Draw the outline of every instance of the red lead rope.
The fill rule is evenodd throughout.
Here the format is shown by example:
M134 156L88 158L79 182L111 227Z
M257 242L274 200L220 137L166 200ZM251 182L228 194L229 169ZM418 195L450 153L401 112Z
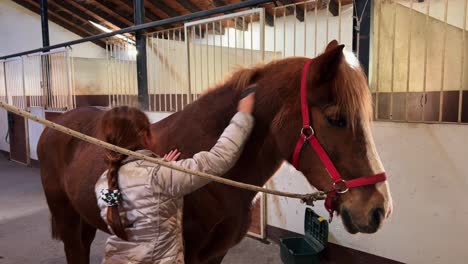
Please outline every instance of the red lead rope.
M309 108L307 100L307 76L312 60L307 60L303 68L301 82L301 109L303 122L303 126L301 130L301 135L297 143L293 154L292 163L298 170L298 162L301 151L305 145L310 144L317 154L331 178L333 182L331 190L327 193L327 197L325 201L325 207L330 214L330 222L335 210L334 202L337 195L338 194L347 192L350 188L374 184L385 181L387 179L385 172L369 176L362 177L347 181L343 180L333 163L319 142L312 127L311 128L310 121Z

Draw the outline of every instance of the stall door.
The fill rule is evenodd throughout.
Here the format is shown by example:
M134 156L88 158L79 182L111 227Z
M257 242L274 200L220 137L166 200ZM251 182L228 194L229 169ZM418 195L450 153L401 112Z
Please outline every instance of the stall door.
M28 148L27 125L27 120L23 117L12 113L8 113L9 138L10 148L10 159L17 162L24 164L29 164L29 152Z

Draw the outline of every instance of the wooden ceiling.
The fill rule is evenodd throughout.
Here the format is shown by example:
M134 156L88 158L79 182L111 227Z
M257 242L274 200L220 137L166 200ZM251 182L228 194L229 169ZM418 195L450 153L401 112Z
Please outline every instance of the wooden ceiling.
M48 0L48 10L49 20L83 37L104 33L93 25L88 21L93 21L107 28L114 30L131 26L133 25L133 0ZM196 12L242 1L243 0L144 0L145 12L145 22L149 22ZM289 5L295 3L303 3L297 6L296 11L292 6L286 7L286 14L289 15L296 13L296 18L300 21L304 20L304 0L281 0L274 3L263 5L266 9L265 20L268 25L272 26L274 21L273 16L275 6ZM13 0L14 2L40 15L40 5L38 0ZM321 9L327 7L327 0L315 0L318 2L309 2L307 5L307 10L313 9L316 6ZM340 0L330 0L329 10L336 16L336 8ZM352 0L341 0L341 6L345 5L352 4ZM93 42L101 46L105 45L103 39ZM172 24L165 28L171 28L177 26L182 26L182 24ZM128 37L133 37L129 33Z

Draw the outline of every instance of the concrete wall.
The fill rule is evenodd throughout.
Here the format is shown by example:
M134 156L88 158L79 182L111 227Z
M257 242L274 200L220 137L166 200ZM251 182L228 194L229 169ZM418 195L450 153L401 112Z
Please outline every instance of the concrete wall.
M388 174L394 202L393 216L378 233L371 235L350 235L344 229L340 220L336 218L330 227L330 240L338 244L407 263L464 263L468 255L465 242L468 232L466 221L468 214L468 206L465 202L465 191L468 186L468 169L464 165L468 155L467 140L468 126L395 123L376 122L373 126L376 145ZM303 233L304 205L292 200L268 196L268 224L297 232ZM312 192L304 177L289 165L285 165L267 186L295 192ZM321 203L316 207L322 216L327 214Z

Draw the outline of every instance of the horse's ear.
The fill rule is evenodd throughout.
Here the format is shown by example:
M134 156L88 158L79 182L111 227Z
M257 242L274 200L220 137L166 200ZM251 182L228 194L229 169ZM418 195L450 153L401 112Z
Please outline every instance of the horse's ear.
M332 41L327 47L323 54L316 58L317 68L316 67L317 80L322 83L330 81L336 74L338 70L339 66L344 58L343 50L345 45L337 45L337 41Z
M332 40L327 46L325 50L325 52L332 50L332 49L337 47L339 43L338 42L337 40Z

